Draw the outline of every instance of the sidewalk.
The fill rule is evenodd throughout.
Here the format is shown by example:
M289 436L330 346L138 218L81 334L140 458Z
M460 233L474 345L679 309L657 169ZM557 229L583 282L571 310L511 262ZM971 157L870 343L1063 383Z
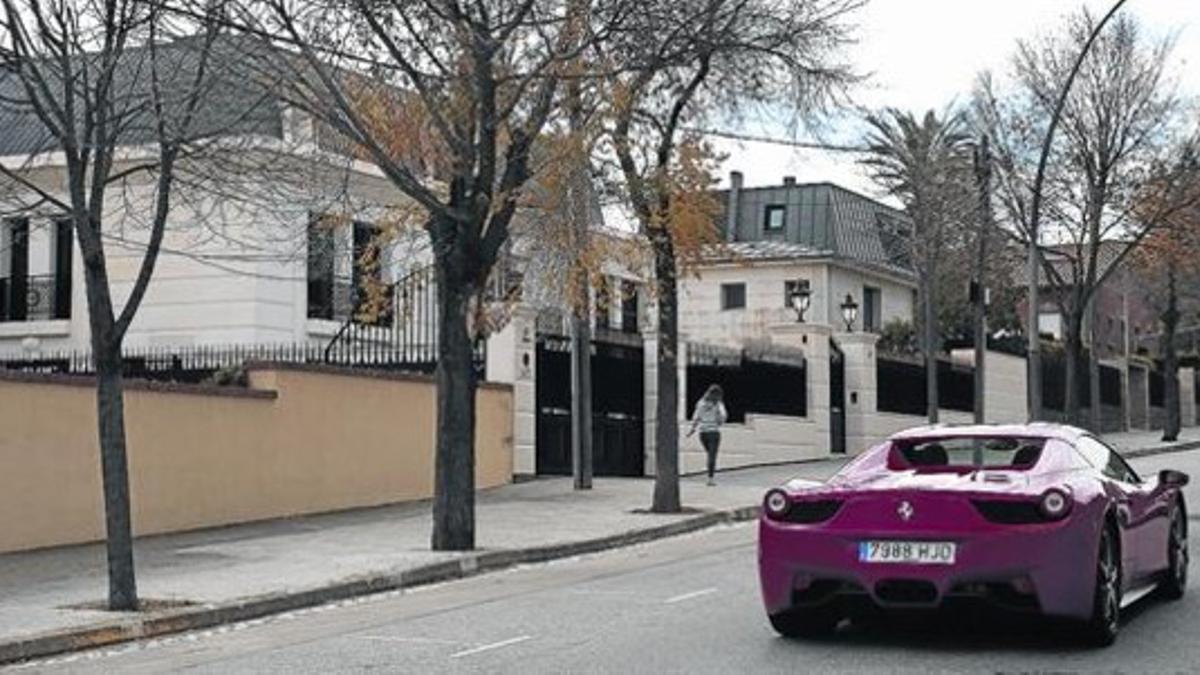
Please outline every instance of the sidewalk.
M421 569L423 578L462 576L475 570L475 565L497 567L527 558L504 557L502 552L554 546L539 557L547 559L629 542L621 537L645 540L649 528L677 525L680 532L732 518L729 513L741 509L740 517L751 517L765 489L795 474L821 479L835 472L844 459L734 471L722 476L720 485L708 488L699 477L683 479L683 500L690 514L662 515L634 512L649 506L653 484L651 479L597 479L591 492L574 492L570 478L542 479L481 492L477 504L477 542L481 555L429 552L431 521L428 502L282 520L140 539L135 550L140 597L191 605L161 612L168 617L253 599L302 594L313 604L375 589L413 585L412 573ZM106 597L104 546L96 544L0 556L0 664L13 655L11 644L37 635L62 634L98 625L136 623L136 615L70 607L98 603ZM62 647L80 647L111 639L111 630L66 641ZM589 542L592 547L576 551L576 545ZM428 566L448 562L439 569Z
M1106 434L1102 437L1119 450L1124 456L1133 457L1157 454L1163 452L1200 448L1200 427L1185 427L1181 431L1177 440L1173 442L1162 442L1162 430L1149 431L1141 430Z

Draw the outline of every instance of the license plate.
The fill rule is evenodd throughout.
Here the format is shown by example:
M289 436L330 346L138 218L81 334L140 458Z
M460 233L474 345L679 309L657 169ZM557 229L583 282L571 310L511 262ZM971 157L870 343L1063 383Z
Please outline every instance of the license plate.
M924 564L942 565L954 564L957 545L953 542L909 541L864 541L859 543L858 554L859 562L878 563Z

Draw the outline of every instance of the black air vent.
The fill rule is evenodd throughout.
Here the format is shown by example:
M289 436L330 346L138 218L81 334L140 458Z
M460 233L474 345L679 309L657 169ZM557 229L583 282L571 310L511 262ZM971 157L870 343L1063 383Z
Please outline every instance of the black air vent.
M784 516L783 520L794 523L807 524L822 522L832 518L841 507L841 502L836 500L819 500L817 501L796 501L792 503L788 511Z
M995 500L972 500L973 505L984 518L991 522L1001 524L1024 524L1037 523L1045 521L1035 502L1027 501Z

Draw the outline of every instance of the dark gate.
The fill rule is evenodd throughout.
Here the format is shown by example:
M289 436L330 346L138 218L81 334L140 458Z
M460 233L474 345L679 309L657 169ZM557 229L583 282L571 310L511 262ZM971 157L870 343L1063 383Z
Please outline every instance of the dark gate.
M844 354L833 340L830 340L830 418L831 444L830 449L832 453L846 453L845 393Z
M644 427L643 420L644 398L644 373L643 352L639 336L637 345L594 341L591 359L592 377L592 405L594 474L600 476L641 477L644 473Z
M643 351L640 345L593 341L591 354L593 441L593 473L597 476L642 476L644 472L643 384L644 380ZM571 475L571 433L570 338L553 335L539 335L537 349L536 470L538 474Z
M571 437L570 340L566 337L538 335L536 361L536 470L537 474L571 475Z

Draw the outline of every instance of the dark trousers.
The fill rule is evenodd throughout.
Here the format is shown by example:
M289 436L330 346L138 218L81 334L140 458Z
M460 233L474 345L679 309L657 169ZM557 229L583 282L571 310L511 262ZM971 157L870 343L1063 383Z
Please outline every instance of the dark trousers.
M700 432L700 440L707 454L707 474L709 478L714 477L721 436L719 431Z

